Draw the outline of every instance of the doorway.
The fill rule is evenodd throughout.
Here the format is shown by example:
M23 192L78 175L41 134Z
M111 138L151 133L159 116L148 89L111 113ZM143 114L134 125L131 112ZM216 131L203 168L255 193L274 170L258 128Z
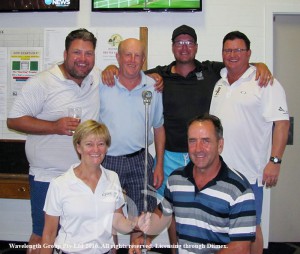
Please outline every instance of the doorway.
M299 76L300 70L300 14L274 14L273 19L273 69L274 75L284 87L286 92L290 116L293 117L294 122L293 127L293 137L292 144L287 146L283 159L278 185L271 190L269 242L300 242L300 222L299 218L300 212L300 201L299 203L300 191L299 185L300 173L298 159L300 152L300 145L299 141L300 133L300 112L299 108L300 88L300 80Z

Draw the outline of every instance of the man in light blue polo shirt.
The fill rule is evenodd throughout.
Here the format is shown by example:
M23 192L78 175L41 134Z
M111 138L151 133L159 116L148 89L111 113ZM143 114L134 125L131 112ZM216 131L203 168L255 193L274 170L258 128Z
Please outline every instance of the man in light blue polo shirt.
M152 155L148 154L148 186L152 186L151 190L159 188L163 181L163 159L165 140L165 134L163 117L162 94L155 92L154 87L155 81L151 78L145 75L141 70L146 57L144 47L140 41L136 39L131 38L123 41L119 44L117 58L119 65L119 76L115 81L117 85L110 87L100 84L100 121L104 123L110 131L112 138L112 142L105 159L102 164L105 168L113 170L118 173L122 187L126 193L128 204L128 212L130 217L136 215L144 210L144 194L143 196L144 182L145 142L145 107L142 95L143 91L148 91L152 92L152 98L149 108L149 124L148 145L152 144L154 140L156 156L156 163L155 167ZM153 211L156 206L156 200L155 193L148 195L147 199L148 203L148 211ZM153 127L153 134L151 130Z

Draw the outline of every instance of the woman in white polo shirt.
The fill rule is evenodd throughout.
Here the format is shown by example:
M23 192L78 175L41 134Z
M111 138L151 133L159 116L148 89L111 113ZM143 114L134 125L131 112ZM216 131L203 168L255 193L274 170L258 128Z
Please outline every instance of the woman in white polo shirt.
M145 231L147 227L146 223L141 226L141 222L145 220L145 214L134 221L130 221L124 217L122 210L124 203L124 199L118 176L115 172L105 169L100 165L104 158L112 140L106 126L90 119L80 124L75 131L73 138L73 144L81 161L79 164L75 164L63 175L51 181L49 188L44 208L45 214L45 225L42 238L42 248L41 253L52 253L53 248L57 249L62 253L79 253L83 254L98 253L107 253L114 247L114 243L112 233L115 230L121 233L128 233L135 229L137 223ZM58 225L60 225L60 227L57 235Z

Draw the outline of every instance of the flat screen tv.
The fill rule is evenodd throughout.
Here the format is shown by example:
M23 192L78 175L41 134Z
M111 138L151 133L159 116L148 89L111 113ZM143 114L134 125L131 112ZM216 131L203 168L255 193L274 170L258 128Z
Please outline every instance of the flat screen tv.
M92 11L95 12L119 12L126 11L130 12L139 11L161 11L159 12L168 11L174 11L183 12L188 11L193 12L198 11L202 11L202 0L92 0Z
M56 12L65 11L79 11L79 0L0 0L0 12L37 12L58 11Z

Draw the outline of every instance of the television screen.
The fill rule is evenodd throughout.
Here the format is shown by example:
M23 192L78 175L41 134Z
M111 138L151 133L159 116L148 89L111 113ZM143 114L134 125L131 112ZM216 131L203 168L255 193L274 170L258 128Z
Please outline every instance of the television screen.
M0 12L27 12L52 11L79 11L79 0L0 0Z
M202 0L92 0L92 11L96 12L97 11L202 11Z

